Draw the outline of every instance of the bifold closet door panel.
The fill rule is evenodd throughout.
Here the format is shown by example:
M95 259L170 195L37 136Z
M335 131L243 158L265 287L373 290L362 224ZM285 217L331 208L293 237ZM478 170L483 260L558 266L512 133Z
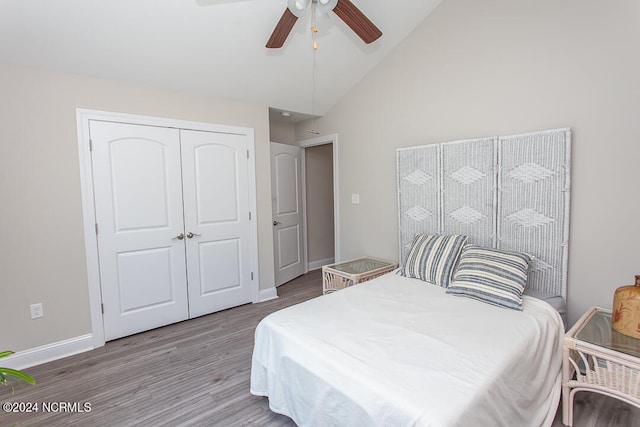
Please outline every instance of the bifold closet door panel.
M249 195L248 166L248 140L246 135L181 130L185 233L190 318L251 302L251 287Z
M188 318L187 286L185 270L184 241L177 238L184 231L179 131L175 129L97 121L90 121L90 135L92 143L92 162L98 245L105 339L110 340L183 320Z

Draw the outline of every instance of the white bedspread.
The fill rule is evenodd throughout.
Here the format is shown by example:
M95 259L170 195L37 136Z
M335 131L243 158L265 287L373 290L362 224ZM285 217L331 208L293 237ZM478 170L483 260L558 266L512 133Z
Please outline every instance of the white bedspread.
M500 308L465 298L446 295L444 289L418 280L388 274L371 281L281 310L263 319L256 329L251 376L251 394L268 397L271 410L291 417L300 426L551 426L558 402L560 387L563 326L559 314L547 304L532 297L524 297L524 312Z

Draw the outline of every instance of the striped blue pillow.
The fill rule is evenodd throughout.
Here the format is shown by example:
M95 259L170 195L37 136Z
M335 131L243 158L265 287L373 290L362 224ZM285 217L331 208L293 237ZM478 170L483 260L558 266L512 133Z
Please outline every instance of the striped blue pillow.
M456 235L430 235L418 234L415 237L402 268L400 270L400 274L406 277L415 278L435 284L444 287L448 287L453 270L461 250L466 242L468 236Z
M494 305L522 311L522 297L527 281L529 265L531 258L525 254L471 245L466 245L462 251L458 265L454 273L452 282L447 290L448 294L468 297Z

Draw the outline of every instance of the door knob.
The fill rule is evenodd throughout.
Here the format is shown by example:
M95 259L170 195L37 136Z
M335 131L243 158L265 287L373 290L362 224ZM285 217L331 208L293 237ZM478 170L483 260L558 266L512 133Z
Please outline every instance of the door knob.
M181 233L180 234L173 238L174 239L182 240L184 239L184 235L185 234Z
M188 232L186 236L190 239L194 237L195 236L199 237L200 235L201 237L201 234L191 233L193 232Z
M273 222L273 226L276 226L281 224L281 222L277 221L274 220Z

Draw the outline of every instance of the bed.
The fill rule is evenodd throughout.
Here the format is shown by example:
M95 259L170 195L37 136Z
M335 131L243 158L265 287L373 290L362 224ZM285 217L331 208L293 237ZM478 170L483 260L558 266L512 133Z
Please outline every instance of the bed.
M564 304L566 295L570 158L570 129L558 129L527 134L451 142L397 150L400 270L369 281L274 313L262 320L256 330L251 375L251 394L268 397L271 410L288 416L301 426L551 426L557 408L560 392Z
M523 311L508 310L473 300L446 294L444 288L391 273L362 284L279 311L265 318L257 327L251 374L251 394L268 397L271 410L289 417L302 426L550 426L554 417L559 399L561 372L561 338L564 332L560 315L547 303L531 296L523 296Z

